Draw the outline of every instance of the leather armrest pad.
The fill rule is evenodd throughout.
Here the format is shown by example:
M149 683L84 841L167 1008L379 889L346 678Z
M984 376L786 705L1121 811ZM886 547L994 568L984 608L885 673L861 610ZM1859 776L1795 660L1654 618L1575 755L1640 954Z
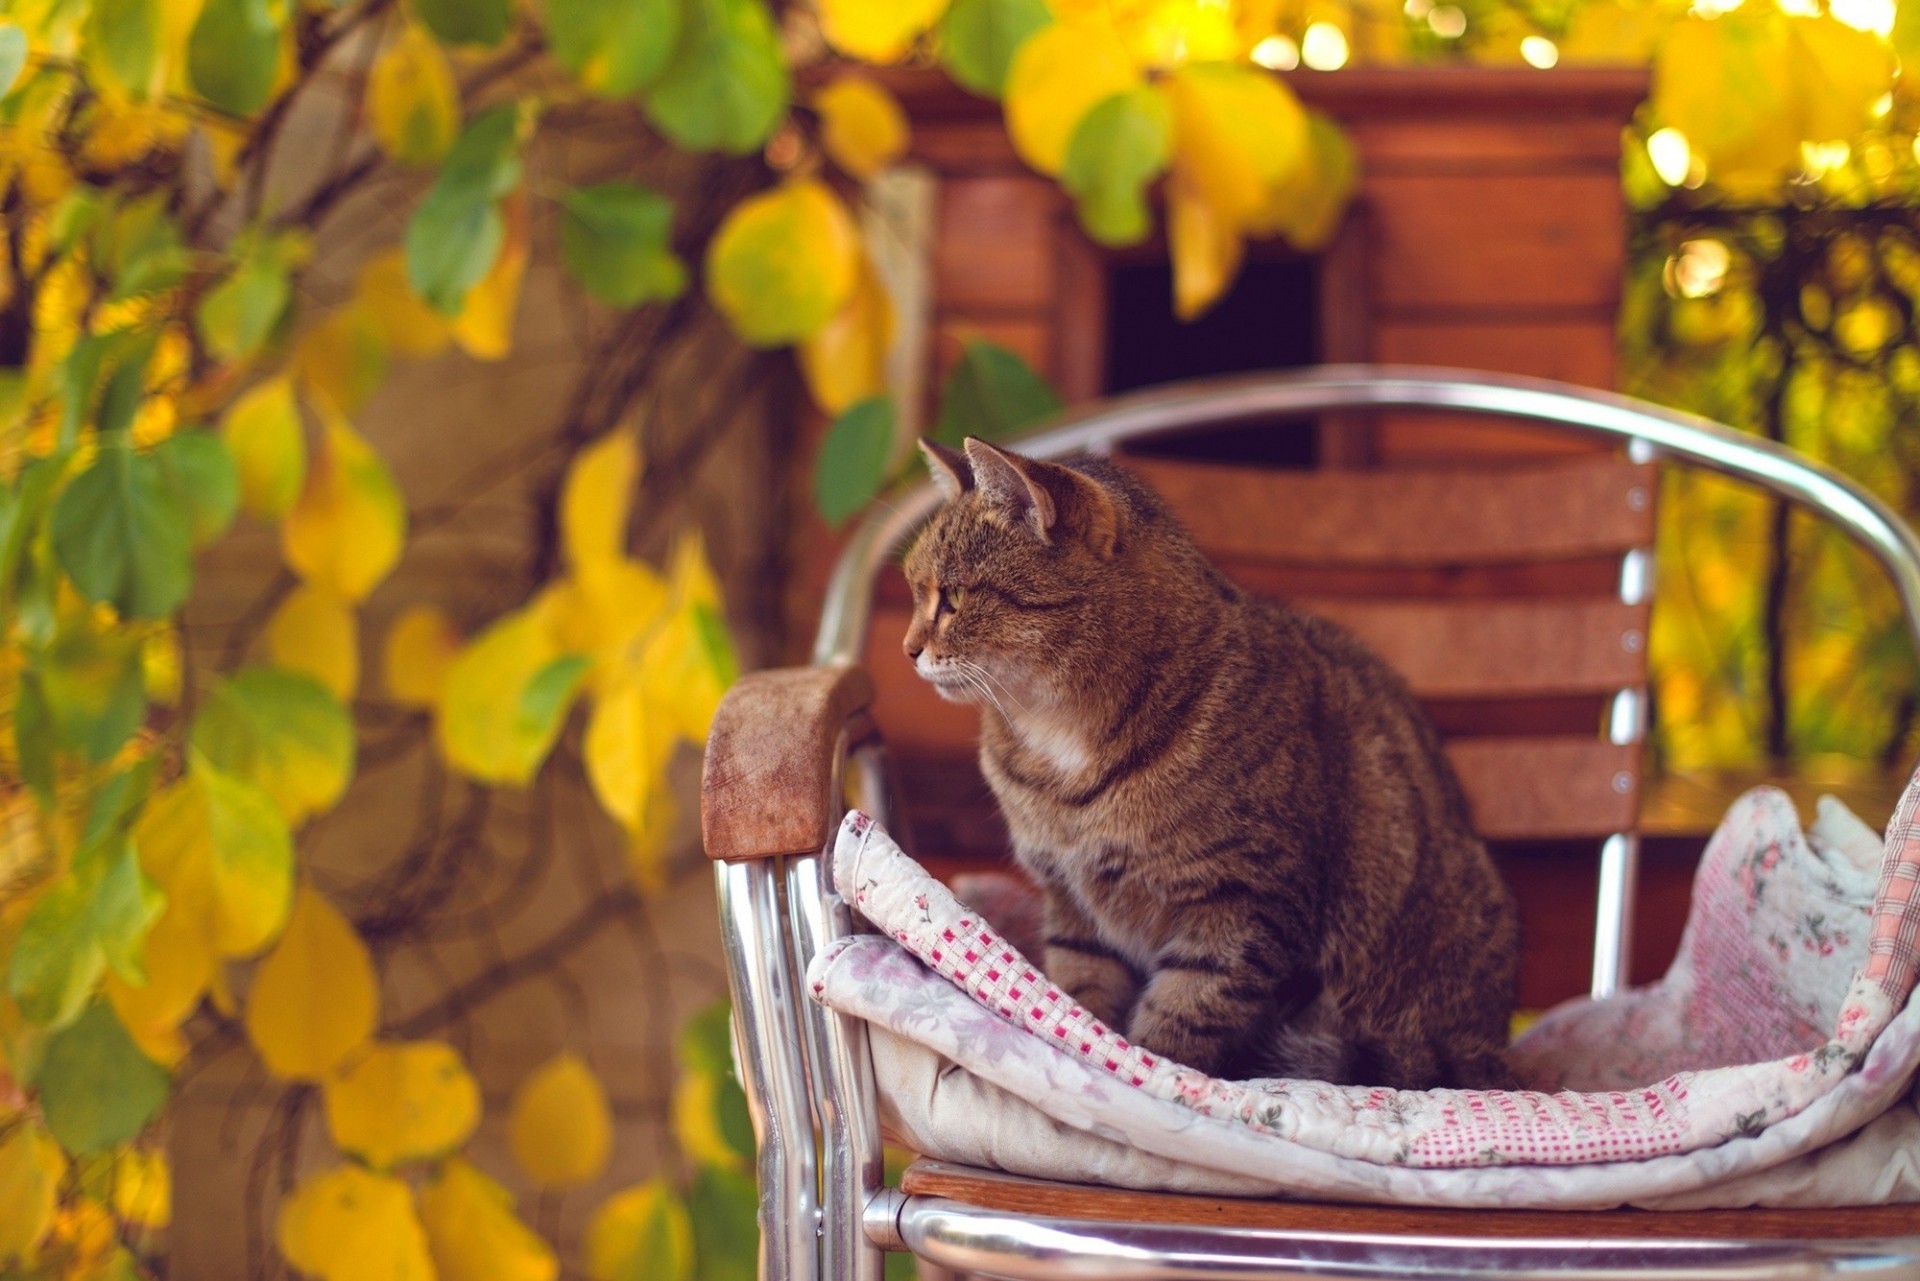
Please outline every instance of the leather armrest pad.
M817 852L825 846L834 807L831 791L837 738L873 701L873 684L864 668L846 665L774 669L746 674L729 690L716 713L707 742L702 787L702 822L705 851L713 859L726 860Z

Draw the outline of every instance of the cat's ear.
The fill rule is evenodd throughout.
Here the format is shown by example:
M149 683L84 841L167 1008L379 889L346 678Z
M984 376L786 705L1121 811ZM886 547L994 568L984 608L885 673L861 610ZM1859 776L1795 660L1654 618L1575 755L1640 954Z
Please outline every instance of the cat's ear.
M1076 470L1010 453L971 436L964 441L967 456L972 462L975 481L989 504L1028 526L1043 542L1051 544L1067 533L1081 535L1101 559L1112 557L1118 538L1118 513L1112 496L1097 482Z
M968 457L960 452L923 436L918 442L932 480L947 501L955 501L974 487L974 474Z

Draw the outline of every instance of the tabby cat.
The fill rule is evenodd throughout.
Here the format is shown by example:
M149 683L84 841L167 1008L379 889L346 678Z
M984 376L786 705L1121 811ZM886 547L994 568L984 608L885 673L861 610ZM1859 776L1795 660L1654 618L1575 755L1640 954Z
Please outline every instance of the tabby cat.
M903 649L941 696L982 709L981 765L1011 829L1016 858L1046 894L1045 969L1089 1011L1153 1051L1222 1077L1280 1076L1404 1088L1510 1084L1504 1053L1515 984L1516 927L1510 899L1484 847L1470 829L1463 795L1432 728L1400 678L1353 637L1307 612L1248 596L1208 563L1150 488L1105 460L1041 463L968 439L963 453L926 442L928 467L947 499L904 559L916 606Z

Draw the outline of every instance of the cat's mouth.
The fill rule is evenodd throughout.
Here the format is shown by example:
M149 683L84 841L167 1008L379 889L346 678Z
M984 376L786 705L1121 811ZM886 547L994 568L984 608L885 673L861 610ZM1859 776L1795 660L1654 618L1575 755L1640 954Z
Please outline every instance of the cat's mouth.
M930 662L924 654L915 664L917 673L933 687L940 697L952 702L965 703L977 701L980 694L978 681L958 666L937 662Z

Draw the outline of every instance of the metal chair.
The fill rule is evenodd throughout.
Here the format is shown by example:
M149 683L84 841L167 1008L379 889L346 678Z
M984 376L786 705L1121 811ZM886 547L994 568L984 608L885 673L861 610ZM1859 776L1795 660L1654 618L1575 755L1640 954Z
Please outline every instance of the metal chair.
M1125 1278L1364 1276L1618 1277L1626 1274L1701 1277L1920 1276L1920 1209L1900 1207L1818 1212L1479 1212L1217 1200L1072 1187L921 1162L898 1189L886 1186L866 1027L806 1001L801 978L814 954L857 926L832 888L825 852L849 796L886 824L892 817L885 750L870 715L875 681L861 665L880 570L938 505L929 485L859 526L833 574L810 666L749 674L726 698L709 741L703 797L704 840L716 870L742 1077L757 1132L763 1279L878 1281L885 1250L905 1249L939 1266L1015 1278L1090 1276ZM1536 738L1511 753L1492 743L1455 752L1484 835L1603 834L1593 993L1607 995L1623 980L1633 888L1645 615L1651 584L1651 466L1687 463L1750 483L1837 523L1878 559L1893 579L1916 643L1920 643L1920 542L1886 506L1844 477L1778 446L1694 417L1612 395L1537 380L1432 369L1345 366L1173 386L1086 407L1019 443L1023 452L1050 458L1203 427L1323 414L1403 409L1449 411L1528 421L1618 445L1597 493L1615 493L1632 516L1572 519L1562 556L1606 562L1608 597L1531 613L1514 627L1564 627L1578 613L1583 634L1611 636L1627 657L1595 651L1574 684L1503 670L1484 687L1439 668L1409 678L1423 696L1602 694L1601 732L1587 745L1561 743L1565 780L1599 780L1571 810L1536 806L1502 814L1472 773L1508 781L1522 756L1558 768ZM1439 616L1338 598L1327 608L1399 662L1419 662L1418 630ZM1210 529L1203 514L1195 537L1217 554L1236 537L1230 519ZM1338 554L1356 527L1305 537L1306 543ZM1348 473L1366 484L1407 484L1392 473ZM1143 462L1165 493L1182 476Z

